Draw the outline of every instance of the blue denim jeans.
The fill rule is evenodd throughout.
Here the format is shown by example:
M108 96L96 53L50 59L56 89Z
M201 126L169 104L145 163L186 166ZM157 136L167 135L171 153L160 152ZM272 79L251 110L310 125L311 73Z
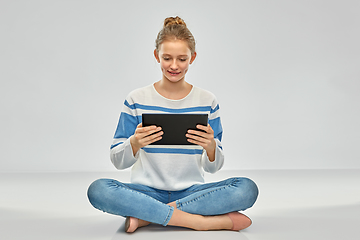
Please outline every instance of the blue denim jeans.
M258 194L258 189L255 183L251 180L247 178L230 178L223 181L204 184L197 184L183 190L177 191L169 191L161 190L138 184L122 183L118 181L110 179L100 179L93 182L88 189L88 197L91 204L96 208L105 212L125 217L130 216L154 223L160 224L166 226L171 218L174 208L166 204L175 201L177 209L193 214L206 215L218 215L236 211L242 211L252 206L256 201Z

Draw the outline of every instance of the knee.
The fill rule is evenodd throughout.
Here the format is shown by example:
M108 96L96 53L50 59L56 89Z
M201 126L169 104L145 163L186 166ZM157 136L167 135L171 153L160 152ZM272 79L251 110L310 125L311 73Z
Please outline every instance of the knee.
M255 182L252 180L248 178L240 177L242 178L235 178L236 180L236 184L234 184L238 187L239 191L238 192L239 196L237 196L241 199L242 205L243 205L245 209L241 209L244 210L253 206L257 199L259 192L258 188Z
M102 197L106 188L106 181L107 183L108 179L99 179L91 183L91 184L88 189L87 194L89 200L91 204L92 204L95 208L97 204L96 204Z

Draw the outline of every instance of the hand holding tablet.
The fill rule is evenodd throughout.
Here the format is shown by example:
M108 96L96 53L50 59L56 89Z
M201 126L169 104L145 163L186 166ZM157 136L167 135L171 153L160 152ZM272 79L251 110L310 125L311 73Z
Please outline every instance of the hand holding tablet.
M131 136L130 141L134 157L136 155L139 149L159 140L163 137L160 136L164 133L161 131L161 127L151 126L147 127L143 127L141 122L137 127L133 136Z

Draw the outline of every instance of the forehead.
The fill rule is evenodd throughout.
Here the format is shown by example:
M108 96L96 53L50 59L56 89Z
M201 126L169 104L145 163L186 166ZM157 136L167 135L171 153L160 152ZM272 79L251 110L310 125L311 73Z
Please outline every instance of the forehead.
M164 41L160 46L159 52L163 55L191 55L191 52L186 42L181 40L174 40L172 41Z

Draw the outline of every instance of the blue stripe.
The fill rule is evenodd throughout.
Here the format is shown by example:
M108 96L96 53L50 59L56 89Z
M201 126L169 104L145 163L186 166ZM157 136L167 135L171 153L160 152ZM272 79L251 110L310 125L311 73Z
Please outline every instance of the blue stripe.
M111 145L110 149L111 149L123 143L124 142L121 142Z
M143 150L148 153L158 153L175 154L186 154L190 155L201 154L203 153L203 150L201 149L186 149L168 148L148 148L144 147Z
M211 109L211 114L217 111L218 109L219 111L219 104L213 109Z
M133 135L139 122L139 121L138 117L133 116L123 112L120 115L120 117L117 128L114 135L114 138L128 138L132 135Z
M153 111L159 111L171 113L176 113L195 112L200 112L198 111L204 112L208 112L212 113L216 112L219 108L219 105L218 105L213 109L212 110L211 106L203 106L187 108L177 109L168 108L156 106L146 105L135 103L131 105L129 104L127 100L125 100L124 104L129 108L133 110L136 109L148 110Z
M209 123L214 132L214 137L220 140L221 142L222 138L222 135L223 131L221 123L220 117L216 118L211 120L209 120Z
M131 105L129 104L127 100L125 100L124 105L125 105L131 109L134 110L135 108L135 104Z
M196 149L176 149L158 148L157 149L151 148L143 148L143 150L149 153L169 153L186 154L202 154L202 150ZM110 149L111 149L123 143L124 142L121 142L111 145ZM218 147L222 150L223 150L222 146L219 145ZM180 150L182 151L179 151Z

